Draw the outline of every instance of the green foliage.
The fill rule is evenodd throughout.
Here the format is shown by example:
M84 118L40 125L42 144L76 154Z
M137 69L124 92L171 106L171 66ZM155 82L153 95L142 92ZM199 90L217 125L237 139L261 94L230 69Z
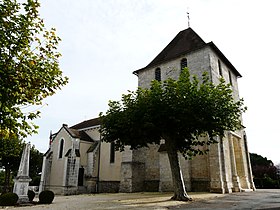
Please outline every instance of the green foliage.
M0 85L0 120L1 124L0 131L0 138L4 138L8 139L15 134L19 137L25 137L35 132L37 128L31 121L39 116L40 111L30 111L24 112L22 109L34 105L41 105L44 98L53 94L68 82L68 78L62 76L62 71L60 70L58 60L61 55L57 50L57 46L60 40L56 35L53 28L49 30L45 29L43 19L41 19L38 12L40 5L37 0L29 0L17 2L16 0L4 0L0 2Z
M263 166L272 166L274 165L272 161L267 159L266 157L262 157L262 156L255 153L250 153L250 158L252 167L253 166L258 166L256 165Z
M29 182L29 186L39 186L40 184L40 182L41 176L30 176L31 180L32 179L30 183Z
M22 150L23 152L24 143L20 140L16 138L12 138L8 139L0 138L0 161L2 165L5 169L8 168L13 171L16 171L18 168L20 161Z
M5 174L4 170L0 170L0 186L4 186L5 182L4 183ZM1 191L0 190L0 192L1 192Z
M168 79L162 82L156 81L152 81L150 89L144 89L140 88L135 92L130 92L122 97L121 101L109 101L109 109L106 113L106 115L100 114L102 126L101 125L102 141L109 142L115 141L116 149L123 150L124 146L128 145L133 149L144 147L150 144L160 144L161 139L172 142L175 146L176 150L181 152L186 157L191 157L198 154L202 154L206 151L200 148L204 145L209 145L216 142L215 136L224 136L224 131L229 130L236 130L241 128L240 115L247 109L243 105L243 100L233 100L231 87L222 79L218 85L211 83L205 73L201 82L195 77L190 76L188 69L184 69L181 74L178 80ZM198 138L202 136L207 136L210 138Z
M35 196L35 192L31 190L28 190L28 193L27 193L29 201L32 202Z
M42 153L36 149L34 145L31 147L30 154L30 158L29 171L29 175L32 180L29 185L35 186L39 186L40 178L40 174L42 170L43 157L43 153Z
M219 84L215 85L211 82L206 74L204 74L201 82L195 77L191 77L187 67L182 72L178 80L168 79L162 82L156 81L152 81L150 89L146 89L138 88L136 92L130 92L122 97L121 101L110 101L108 110L105 115L100 114L101 122L101 131L102 140L106 142L115 142L115 149L123 151L125 146L130 146L131 149L137 149L142 147L146 147L150 144L160 144L161 139L165 139L165 146L168 156L171 168L174 190L173 200L190 200L186 193L181 174L178 156L178 151L186 158L190 158L198 154L205 154L208 150L206 146L217 142L216 137L218 136L223 137L226 130L236 130L241 128L241 115L246 109L243 105L243 101L233 99L231 86L226 84L222 78Z
M0 161L5 171L4 176L0 176L0 183L3 183L4 188L4 192L5 190L10 188L11 182L12 180L17 174L21 158L21 154L22 154L25 143L22 141L16 138L16 135L15 138L6 139L4 138L0 139ZM39 182L37 177L38 177L41 171L43 156L43 154L38 151L34 146L31 147L30 154L29 175L33 181L29 184L32 185L39 185L40 179Z
M12 206L16 205L17 202L19 198L17 194L15 193L3 193L5 194L1 194L0 197L0 206Z
M4 180L0 180L5 184L1 185L5 187L3 188L2 192L7 192L11 189L10 188L14 175L15 177L20 163L21 154L23 149L24 143L20 140L15 137L10 139L4 138L0 138L0 161L5 171L4 176Z
M46 190L44 191L42 191L39 195L39 203L44 204L51 204L54 198L54 193L52 191Z
M254 175L254 181L256 188L267 188L265 189L272 188L280 188L279 177L277 173L277 169L274 165L272 161L267 159L266 157L262 157L262 156L255 153L250 153L250 157L252 169L253 177Z

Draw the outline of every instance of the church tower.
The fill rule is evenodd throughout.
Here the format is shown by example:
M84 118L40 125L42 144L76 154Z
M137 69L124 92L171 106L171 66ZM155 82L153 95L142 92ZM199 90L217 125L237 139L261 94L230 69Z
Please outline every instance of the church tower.
M213 42L205 43L193 29L190 27L178 33L175 37L146 67L137 70L132 73L138 76L138 83L139 87L148 88L152 80L164 81L168 78L178 79L181 69L187 66L191 74L201 79L203 73L207 72L212 82L218 84L220 76L224 78L226 82L230 84L232 88L234 98L239 100L239 95L237 79L242 76ZM255 190L253 181L249 155L246 139L245 130L243 129L235 132L227 131L224 139L218 139L219 143L209 146L210 152L206 155L194 157L194 159L190 161L180 157L180 163L186 186L188 191L208 191L213 192L228 193L245 190ZM123 154L121 170L121 175L120 192L148 191L172 191L172 179L167 154L159 147L155 145L151 145L149 149L145 148L134 151L126 150Z

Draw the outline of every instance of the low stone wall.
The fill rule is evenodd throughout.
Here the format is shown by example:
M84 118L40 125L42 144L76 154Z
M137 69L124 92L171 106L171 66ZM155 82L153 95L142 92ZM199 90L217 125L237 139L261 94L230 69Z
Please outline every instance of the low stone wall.
M210 181L207 179L192 179L191 182L191 191L196 192L206 192L204 191L209 192L210 190Z
M159 180L147 180L145 181L144 182L144 191L147 192L158 192L159 190Z
M120 182L121 181L100 181L99 184L99 192L102 193L115 193L119 192Z

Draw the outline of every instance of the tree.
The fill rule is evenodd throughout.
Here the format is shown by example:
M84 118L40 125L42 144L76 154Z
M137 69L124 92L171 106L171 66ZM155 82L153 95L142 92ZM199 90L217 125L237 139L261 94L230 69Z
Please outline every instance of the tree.
M43 19L40 18L38 10L40 5L37 0L32 0L20 1L24 3L19 3L15 0L2 0L0 3L0 92L0 138L4 138L7 133L12 137L15 133L20 138L36 132L37 126L30 122L39 116L40 111L30 111L24 112L23 108L29 107L33 105L41 105L44 98L53 94L68 82L68 78L63 76L59 66L58 60L61 55L57 50L57 46L61 38L56 36L54 27L49 30L45 29Z
M29 175L32 180L30 183L30 185L37 186L39 186L40 182L40 175L42 171L43 155L43 153L42 153L36 149L34 145L31 147L30 154L30 158L29 171Z
M255 153L250 153L250 158L252 167L252 171L254 178L254 182L257 188L279 188L279 180L277 168L272 161L267 159L266 157L262 157L262 156Z
M11 184L11 180L17 176L23 150L26 143L20 140L15 137L15 138L6 139L4 138L0 139L0 162L4 170L4 182L3 180L4 187L3 191L5 192L9 191ZM32 180L30 184L31 185L39 185L40 179L38 181L38 177L40 176L43 158L43 154L36 149L34 145L33 145L30 150L29 171L29 175Z
M0 138L0 161L5 171L4 176L4 187L3 192L5 192L9 191L12 178L15 176L19 167L21 156L23 150L24 144L21 140L17 139L15 135L14 136L14 137L7 139L9 138Z
M164 138L171 169L174 188L174 195L171 199L180 200L191 200L185 190L178 160L178 152L182 153L185 158L191 157L198 154L203 154L208 151L202 150L200 146L216 143L216 136L223 137L226 130L235 130L241 128L240 116L246 109L243 105L243 100L234 101L230 85L226 85L223 78L217 86L210 82L208 77L205 73L201 82L195 77L191 77L188 69L184 69L181 74L178 80L168 79L162 82L156 81L152 81L150 89L144 89L138 88L136 92L131 91L127 94L123 95L121 101L110 101L108 110L105 115L100 114L101 120L101 128L102 140L106 142L115 142L115 149L123 151L125 146L129 145L131 149L137 149L143 147L148 147L149 144L160 144L160 140ZM202 136L209 136L206 138L198 138Z

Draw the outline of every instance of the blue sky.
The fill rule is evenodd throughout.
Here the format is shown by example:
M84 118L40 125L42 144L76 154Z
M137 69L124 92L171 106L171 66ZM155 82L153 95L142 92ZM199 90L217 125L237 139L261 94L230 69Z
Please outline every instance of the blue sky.
M40 14L44 19L47 28L56 27L58 36L62 38L59 48L63 56L60 61L60 65L65 75L70 78L69 84L56 94L44 101L46 105L41 108L42 117L34 122L40 126L39 134L28 138L40 151L45 152L48 147L48 139L50 131L57 132L64 122L70 126L85 120L97 117L100 112L106 112L108 100L117 100L128 90L135 90L137 86L137 77L132 72L147 65L175 36L178 32L187 28L188 24L186 12L190 12L190 25L201 37L206 42L213 41L243 76L239 81L240 96L244 98L248 110L244 115L244 123L247 133L250 152L257 153L270 159L275 163L280 163L279 153L280 145L278 130L280 115L279 111L280 103L278 98L280 69L278 64L280 44L279 39L280 35L279 26L280 14L278 10L280 5L277 0L230 0L226 1L222 0L114 0L42 0Z

